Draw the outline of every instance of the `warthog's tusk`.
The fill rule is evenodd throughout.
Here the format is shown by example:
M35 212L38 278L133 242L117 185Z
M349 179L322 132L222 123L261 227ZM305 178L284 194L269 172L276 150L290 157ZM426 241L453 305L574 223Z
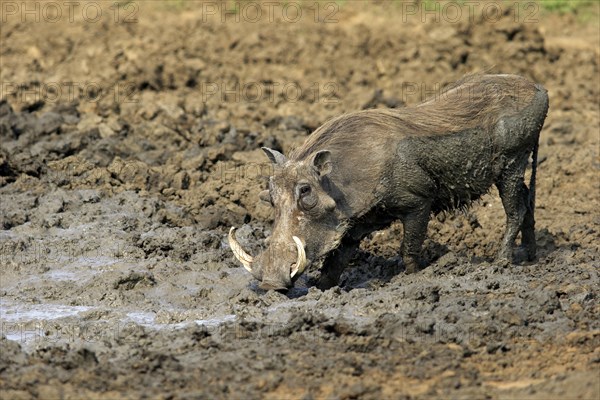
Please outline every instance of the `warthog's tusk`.
M297 259L296 263L292 267L291 275L292 279L297 273L302 273L306 266L306 257L303 242L296 236L292 236L293 239L296 244L297 248Z
M253 263L253 257L246 253L236 239L234 234L235 230L235 227L231 227L228 237L229 243L230 246L236 259L241 262L244 267L247 271L252 272L251 264Z

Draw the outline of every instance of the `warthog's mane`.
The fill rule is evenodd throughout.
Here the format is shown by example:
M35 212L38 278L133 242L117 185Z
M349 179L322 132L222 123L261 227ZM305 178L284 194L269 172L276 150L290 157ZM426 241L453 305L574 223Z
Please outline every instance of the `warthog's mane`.
M535 92L535 85L526 79L515 75L494 75L472 74L464 77L435 96L415 106L392 109L371 109L341 115L328 121L311 134L305 144L293 151L290 157L295 160L304 159L315 152L329 146L341 146L361 140L368 142L370 138L365 135L420 136L429 136L444 135L475 128L480 128L487 133L502 116L513 114L529 105Z

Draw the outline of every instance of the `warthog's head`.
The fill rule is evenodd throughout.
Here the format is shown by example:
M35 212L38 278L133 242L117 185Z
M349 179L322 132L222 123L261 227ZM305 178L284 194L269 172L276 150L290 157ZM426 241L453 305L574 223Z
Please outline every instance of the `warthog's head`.
M274 172L269 181L269 189L260 193L260 199L269 202L275 209L275 219L272 234L268 241L268 248L256 257L247 254L236 240L234 235L235 229L231 228L229 235L229 242L235 256L254 277L261 282L260 287L264 289L284 290L292 287L294 282L311 263L319 261L329 252L337 246L345 229L340 223L339 216L328 176L332 169L331 153L326 150L319 151L304 160L289 160L282 154L272 149L262 148L274 165Z

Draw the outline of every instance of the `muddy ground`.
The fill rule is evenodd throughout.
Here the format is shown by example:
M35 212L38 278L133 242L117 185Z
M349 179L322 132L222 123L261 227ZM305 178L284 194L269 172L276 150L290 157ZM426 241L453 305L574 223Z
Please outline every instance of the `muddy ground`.
M600 396L599 167L599 57L598 4L576 14L551 14L539 8L512 9L500 2L484 13L481 7L457 20L447 7L435 15L415 13L400 3L304 3L301 18L287 2L262 7L262 17L249 8L222 15L223 3L141 2L121 3L95 2L94 9L63 10L60 20L41 2L38 21L21 9L3 9L0 39L2 98L0 105L0 251L1 283L0 390L3 398L373 398L469 398L596 399ZM364 108L413 105L467 73L492 68L494 72L522 74L546 86L552 103L541 137L536 209L539 258L534 262L514 266L493 261L504 227L504 211L494 190L468 212L438 217L430 222L425 254L431 266L414 275L405 275L398 253L403 228L398 224L368 237L337 287L323 292L302 281L291 293L263 292L233 258L225 239L229 226L239 226L238 239L255 254L262 247L273 219L269 207L257 201L270 169L259 147L266 145L286 152L302 143L310 132L333 115Z

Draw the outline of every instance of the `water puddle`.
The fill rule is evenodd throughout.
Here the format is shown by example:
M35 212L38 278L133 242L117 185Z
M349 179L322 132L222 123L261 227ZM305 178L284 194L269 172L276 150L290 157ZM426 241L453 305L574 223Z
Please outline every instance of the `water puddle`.
M63 260L68 263L61 268L53 268L43 275L44 278L57 281L85 281L91 278L95 275L101 273L109 267L121 261L119 259L112 257L101 256L97 257L79 257L73 260L69 259Z
M96 340L101 340L109 336L115 337L123 335L123 331L131 324L139 325L152 330L180 329L195 325L213 328L236 320L236 316L232 314L223 315L205 319L192 319L176 323L162 323L156 322L156 314L148 311L109 310L99 307L62 305L58 304L24 304L0 299L0 333L10 340L16 341L27 346L44 342L66 342L83 341L92 342ZM99 311L99 319L90 320L89 315L79 315L91 311ZM59 319L71 317L75 319L62 321Z
M92 309L92 307L82 306L74 306L47 304L37 304L33 305L17 304L0 300L0 320L1 328L0 333L4 335L7 339L22 343L38 341L45 336L44 322L56 320L63 318L76 316L80 313Z
M11 323L20 322L28 322L42 320L50 320L68 317L77 315L78 313L90 310L93 307L81 306L74 306L47 304L26 305L22 304L18 305L1 300L0 301L0 320Z
M153 329L177 328L177 329L186 327L194 323L199 326L212 327L216 327L228 322L235 321L236 317L234 314L229 314L208 319L190 320L177 323L161 323L155 322L156 316L153 312L130 312L126 314L128 319L140 325Z

